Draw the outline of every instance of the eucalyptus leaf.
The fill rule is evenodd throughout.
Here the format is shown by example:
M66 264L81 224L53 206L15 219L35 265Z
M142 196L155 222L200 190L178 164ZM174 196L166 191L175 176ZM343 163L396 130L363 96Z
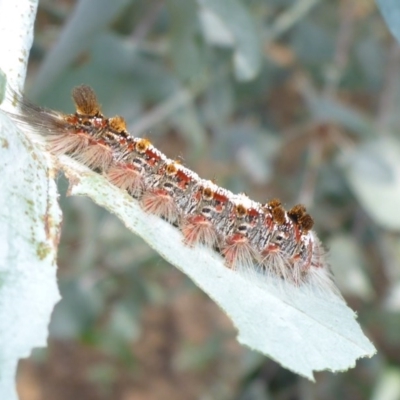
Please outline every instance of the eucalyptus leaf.
M54 305L59 299L56 276L56 255L60 229L61 216L57 200L57 192L53 174L48 158L35 148L27 137L19 131L4 113L0 110L0 305L0 399L16 400L15 377L19 359L28 356L34 347L45 346L48 333L47 328ZM37 1L31 0L23 0L16 2L0 2L0 87L4 88L9 84L16 90L22 90L25 78L27 61L33 38L33 23L36 15ZM2 99L1 109L9 111L15 111L13 103Z
M43 156L1 111L0 114L0 172L1 176L0 203L0 398L10 400L16 399L15 387L15 376L18 360L29 355L33 347L46 346L49 320L54 306L60 297L57 286L56 271L56 258L61 216L57 200L57 191L52 170L47 166L47 158Z
M219 28L218 41L222 42L221 35L225 44L234 39L235 47L233 58L234 68L236 78L241 81L248 81L254 79L260 71L262 58L260 39L253 20L248 10L241 1L237 0L216 1L212 0L198 0L199 5L201 6L200 13L203 26L204 36L215 43L215 34L209 32L210 29L215 29L216 21L220 21ZM211 19L215 23L210 26L210 15L215 14ZM221 25L223 28L223 34L221 34ZM229 32L233 39L229 39ZM205 21L204 17L204 13L207 17Z
M221 18L216 14L207 8L201 8L199 12L199 16L202 26L204 35L208 43L225 47L233 48L235 43L234 38L232 33Z

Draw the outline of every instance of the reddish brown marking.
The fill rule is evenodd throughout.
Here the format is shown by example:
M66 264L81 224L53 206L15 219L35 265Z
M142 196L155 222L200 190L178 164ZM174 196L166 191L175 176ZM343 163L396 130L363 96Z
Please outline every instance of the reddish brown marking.
M152 167L156 165L159 160L152 158L150 158L146 160L147 164Z
M241 234L234 234L225 240L225 242L221 250L222 255L225 257L225 263L227 267L231 269L235 269L238 265L242 264L246 266L253 262L255 256L253 250L246 237Z
M183 181L188 182L188 183L192 181L192 178L183 171L182 170L178 170L176 175L177 175L178 178Z
M254 208L250 208L246 210L248 211L247 212L249 216L254 217L258 217L260 214L258 210Z
M191 247L198 243L204 244L210 247L212 247L216 244L217 240L217 235L214 228L212 223L203 216L199 215L190 216L183 221L181 230L184 237L184 243Z
M123 190L128 190L132 194L137 196L141 194L143 190L143 181L141 176L132 164L119 163L112 166L107 173L108 179L115 185Z
M274 222L271 215L269 214L265 214L265 217L264 224L268 230L272 229L272 228L274 224Z
M147 149L145 152L145 154L148 158L152 160L159 161L161 159L160 154L152 149Z
M143 195L141 199L141 203L142 207L145 211L158 216L165 218L168 222L173 223L177 219L178 215L176 205L173 199L166 190L158 188L157 189L147 190Z
M99 128L105 128L107 125L107 121L103 118L93 118L95 119L91 121L94 127Z
M209 223L209 220L204 217L205 216L200 215L196 215L192 217L189 217L188 220L192 223L198 224L199 223Z
M77 116L73 115L67 115L65 118L65 120L69 123L74 125L78 123L78 119Z
M226 203L228 201L228 197L224 195L217 192L214 192L214 197L213 195L214 200L219 201L222 203Z
M263 255L267 255L273 252L275 252L279 250L279 246L275 244L269 244L262 252Z
M200 201L202 197L202 193L200 189L199 191L197 191L194 197L198 203Z
M235 233L235 234L229 237L226 241L228 244L233 244L243 242L247 242L248 240L244 235L237 233Z
M170 197L169 193L164 189L157 188L157 189L152 190L152 192L156 195L162 196L166 196Z
M295 233L295 238L296 242L300 242L302 233L297 224L293 224L293 228Z

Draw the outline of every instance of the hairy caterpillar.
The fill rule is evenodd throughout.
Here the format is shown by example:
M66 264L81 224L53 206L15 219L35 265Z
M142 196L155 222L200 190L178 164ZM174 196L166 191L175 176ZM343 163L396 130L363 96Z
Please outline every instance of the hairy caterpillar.
M23 130L39 139L52 155L66 154L95 171L103 175L114 185L127 192L139 202L144 211L161 217L179 229L183 236L183 243L188 246L204 245L213 249L222 255L228 268L244 270L255 270L281 278L296 285L307 283L339 295L324 257L324 251L316 235L312 230L313 220L303 205L297 205L286 211L279 200L272 200L264 204L253 201L244 194L234 194L210 181L203 179L177 161L170 159L145 139L132 136L127 130L125 120L119 116L106 118L102 113L94 91L89 86L83 85L73 89L72 95L76 109L75 114L66 114L36 106L21 96L14 94L14 99L19 106L19 111L9 114Z

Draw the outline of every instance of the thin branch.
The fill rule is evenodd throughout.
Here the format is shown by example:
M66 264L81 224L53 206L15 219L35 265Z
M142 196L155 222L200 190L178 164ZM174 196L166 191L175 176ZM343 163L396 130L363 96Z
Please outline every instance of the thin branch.
M307 164L304 171L304 177L301 189L299 195L299 202L307 207L311 208L313 205L315 188L318 176L318 171L321 164L322 154L323 147L321 141L316 138L310 143L308 151L307 158Z
M354 31L355 13L355 2L346 0L342 2L339 11L339 15L340 21L332 67L327 77L328 78L323 92L323 95L330 98L335 97L336 91L348 62Z
M275 39L283 34L291 28L308 13L312 10L312 8L318 4L321 0L300 0L295 2L294 1L294 5L284 12L276 19L274 23L271 27L267 34L266 40L269 41L275 40Z
M396 101L396 96L398 89L398 78L400 70L400 48L397 42L393 39L389 52L387 67L385 73L385 81L383 90L380 99L376 127L378 132L385 132L389 125L394 114L397 113Z

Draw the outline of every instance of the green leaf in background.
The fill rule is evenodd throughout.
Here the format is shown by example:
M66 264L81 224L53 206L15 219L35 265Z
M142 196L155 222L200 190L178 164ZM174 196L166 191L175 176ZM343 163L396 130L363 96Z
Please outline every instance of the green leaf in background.
M367 278L364 268L364 256L360 250L357 242L354 237L348 234L339 234L332 237L327 243L327 248L329 248L329 261L337 283L344 295L350 295L359 297L365 301L369 301L374 297L374 293L370 283Z
M344 162L346 166L345 173L350 186L366 211L373 220L378 224L387 229L400 230L400 213L398 212L400 195L400 144L398 140L388 135L366 143L346 154Z
M396 367L387 367L380 375L371 400L396 400L400 398L400 369Z
M184 272L218 304L232 320L239 332L238 340L249 347L267 355L289 369L309 379L313 379L313 372L328 369L332 371L342 371L354 365L356 359L360 357L371 356L375 353L374 347L364 335L355 320L355 314L339 298L327 296L322 297L306 286L295 288L289 284L285 285L280 279L263 279L259 277L253 280L225 267L220 256L211 250L198 246L191 248L183 245L182 236L178 230L159 218L144 212L135 200L106 181L104 177L98 175L67 157L63 156L60 161L63 169L71 183L70 194L89 196L98 204L116 214L128 228L140 236L164 258Z
M10 400L16 399L15 387L15 376L18 360L29 356L32 348L46 345L49 321L54 305L60 298L57 286L56 273L56 258L61 216L57 200L58 196L52 170L47 166L47 160L0 110L0 173L1 177L0 192L0 398Z
M389 28L389 29L396 39L400 42L400 2L397 0L377 0L377 4Z
M67 67L84 51L89 47L96 35L106 26L112 23L116 16L121 13L128 4L130 0L116 0L112 1L104 0L83 0L78 2L73 14L69 20L67 26L63 30L61 36L56 44L47 55L36 77L31 93L32 98L36 98L42 93L46 91L63 71Z
M236 78L241 81L246 81L254 79L260 71L262 58L260 39L254 21L249 12L240 0L213 1L215 0L198 0L203 17L201 18L205 37L213 43L221 45L229 45L234 41L234 50L233 61Z
M374 127L372 122L368 117L357 110L342 103L334 99L323 97L312 88L310 87L303 87L302 92L313 118L318 121L332 122L339 123L344 127L361 136L369 137L373 135L374 131Z
M203 63L200 45L197 37L198 33L198 21L196 12L197 8L195 0L170 0L167 2L170 13L172 26L170 51L171 53L172 62L178 75L183 79L187 79L194 78L201 73Z

